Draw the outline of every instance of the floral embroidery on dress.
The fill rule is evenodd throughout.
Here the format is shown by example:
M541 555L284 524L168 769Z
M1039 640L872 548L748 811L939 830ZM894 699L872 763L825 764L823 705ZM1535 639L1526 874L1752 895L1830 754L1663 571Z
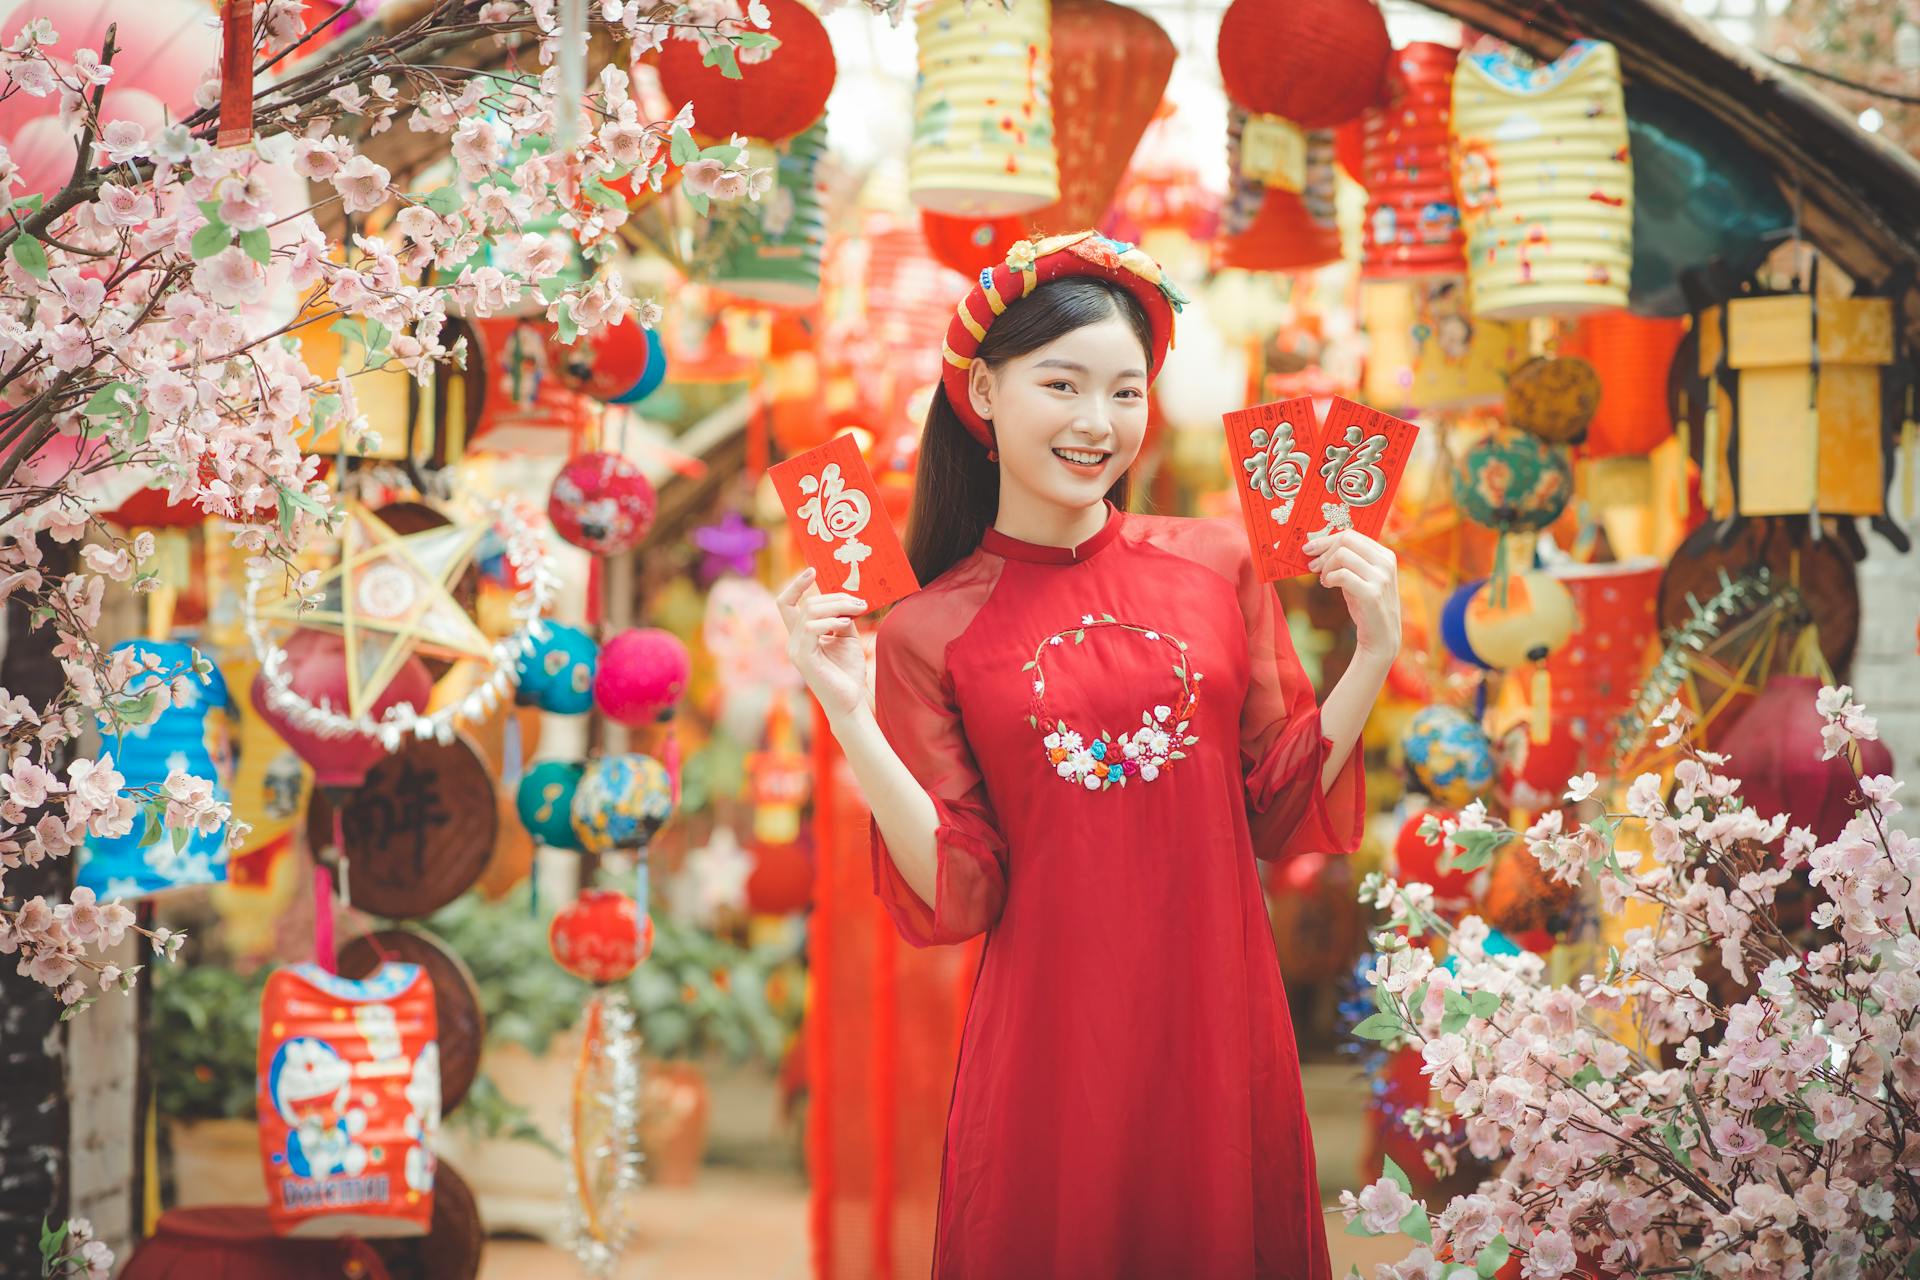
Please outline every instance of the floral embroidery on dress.
M1030 673L1033 686L1028 724L1042 732L1045 758L1059 778L1094 792L1134 782L1154 782L1199 741L1191 731L1201 673L1192 670L1185 642L1156 630L1119 621L1110 614L1085 614L1078 626L1066 628L1043 639L1022 672ZM1141 727L1118 733L1104 731L1092 736L1047 709L1045 660L1050 650L1083 643L1089 630L1118 629L1165 647L1172 659L1170 666L1181 687L1171 703L1157 704L1141 712Z

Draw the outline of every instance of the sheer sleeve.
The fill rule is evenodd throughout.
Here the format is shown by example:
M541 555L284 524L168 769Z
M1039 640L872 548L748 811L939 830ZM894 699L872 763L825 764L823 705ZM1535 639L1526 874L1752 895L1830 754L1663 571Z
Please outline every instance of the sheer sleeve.
M916 947L957 943L988 929L998 920L1006 897L1005 846L961 723L938 636L919 634L912 610L897 609L882 624L876 641L876 718L885 737L934 802L938 815L936 897L930 907L907 882L895 865L876 824L870 829L875 890L905 940Z
M1253 849L1261 859L1278 860L1309 852L1350 853L1359 845L1365 810L1365 778L1358 744L1329 789L1321 787L1321 775L1330 743L1323 736L1316 696L1297 658L1286 619L1273 586L1258 579L1250 554L1242 560L1239 589L1249 635L1250 680L1240 726Z

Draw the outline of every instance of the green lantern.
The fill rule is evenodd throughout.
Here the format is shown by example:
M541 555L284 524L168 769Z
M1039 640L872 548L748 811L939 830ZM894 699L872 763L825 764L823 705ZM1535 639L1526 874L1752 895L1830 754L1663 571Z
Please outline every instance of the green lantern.
M1500 429L1473 446L1461 460L1454 475L1454 494L1462 510L1476 523L1506 533L1540 530L1552 524L1565 509L1572 493L1572 472L1565 450L1523 431Z
M826 152L826 129L824 117L778 149L775 186L754 205L721 256L712 276L713 285L731 294L776 305L807 305L818 296L827 231L827 220L819 169Z

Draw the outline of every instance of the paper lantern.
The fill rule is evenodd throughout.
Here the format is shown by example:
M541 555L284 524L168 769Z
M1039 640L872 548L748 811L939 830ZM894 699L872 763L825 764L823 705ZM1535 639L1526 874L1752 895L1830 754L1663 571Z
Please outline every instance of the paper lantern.
M1106 0L1053 0L1051 28L1052 100L1060 195L1058 202L1029 216L1036 231L1062 235L1098 225L1106 214L1136 148L1161 102L1178 54L1174 43L1158 23L1140 10ZM998 265L1005 255L983 265Z
M313 769L316 786L351 789L363 782L368 771L388 753L377 737L355 733L327 736L297 723L289 712L274 703L265 674L256 676L250 692L251 703L260 716ZM349 699L345 641L340 635L302 628L295 630L285 644L285 669L291 691L315 706L348 707ZM432 679L418 657L409 657L366 713L375 722L402 702L424 711L432 695Z
M1500 803L1536 815L1561 805L1569 780L1590 768L1599 773L1606 770L1605 754L1609 745L1602 736L1589 735L1579 723L1563 717L1555 717L1545 738L1537 741L1527 722L1518 723L1500 735L1497 744L1498 771L1494 797Z
M572 817L575 833L582 849L594 853L645 850L654 834L674 815L675 803L672 779L660 762L646 755L628 754L604 757L589 764L574 794Z
M813 860L804 844L793 842L772 843L755 840L751 845L755 865L745 886L749 910L755 914L772 915L789 915L803 911L811 904L814 875Z
M562 539L598 555L617 555L639 545L652 525L658 502L654 487L634 462L620 454L594 451L576 456L563 467L549 491L548 515Z
M1663 569L1657 560L1644 558L1632 561L1562 568L1555 573L1574 599L1578 622L1570 642L1548 659L1555 733L1566 725L1582 745L1587 766L1598 767L1607 743L1608 723L1628 709L1654 658L1659 632L1658 598Z
M1580 39L1553 63L1537 67L1508 45L1462 55L1452 84L1455 178L1467 239L1469 270L1475 313L1489 318L1518 318L1623 308L1627 303L1632 260L1633 183L1618 57L1611 44Z
M702 41L671 39L659 50L658 72L663 91L675 106L693 102L695 127L708 137L723 138L735 134L778 142L808 129L823 113L836 78L837 66L829 34L814 12L798 0L765 0L770 17L770 32L781 44L764 61L740 65L741 78L728 78L720 65L706 66Z
M549 344L550 359L565 384L599 401L611 403L632 390L646 373L650 352L648 332L635 314L630 314L592 334L579 335L571 345L560 343L556 335Z
M958 217L1000 217L1026 213L1056 203L1061 197L1052 112L1051 5L1045 0L1024 0L1015 6L970 5L964 0L933 0L916 14L919 71L914 101L914 130L909 155L909 193L916 206Z
M1002 264L1011 245L1027 235L1028 220L1022 217L991 218L953 217L923 209L920 214L922 230L929 250L939 262L951 269L971 277Z
M1361 277L1368 280L1420 276L1456 276L1466 271L1465 243L1451 165L1450 129L1452 81L1459 50L1444 44L1416 41L1395 52L1390 66L1388 105L1362 116L1358 178L1369 194L1364 226Z
M1248 109L1278 115L1309 128L1330 128L1356 117L1379 100L1392 50L1385 19L1373 0L1234 0L1220 19L1217 58L1227 97Z
M1491 743L1480 722L1455 706L1437 705L1421 709L1410 720L1402 738L1403 753L1422 790L1437 803L1458 809L1484 794L1492 784L1495 771Z
M1538 570L1509 575L1502 600L1484 584L1474 592L1464 612L1465 637L1472 651L1484 666L1505 670L1545 660L1569 641L1576 624L1576 610L1571 593L1554 577Z
M1816 705L1822 682L1814 676L1781 675L1771 678L1735 723L1721 748L1730 756L1724 774L1742 781L1741 794L1753 810L1764 817L1785 813L1791 825L1810 828L1823 843L1835 841L1856 810L1851 798L1859 793L1853 767L1846 758L1821 759L1823 719ZM1884 741L1860 741L1860 776L1891 775L1894 761Z
M161 787L175 768L211 784L215 799L230 800L233 769L229 693L224 678L215 669L205 684L192 671L194 648L184 643L139 639L114 645L113 653L130 650L159 660L157 668L128 682L126 693L135 696L183 677L182 693L152 721L115 737L106 721L102 720L103 746L112 753L126 790ZM177 851L171 835L157 828L145 840L141 822L137 820L133 832L117 838L89 837L82 849L77 883L93 890L100 900L139 898L178 886L222 882L228 878L227 826L223 822L214 832L193 832Z
M820 167L826 153L827 129L823 118L779 149L774 161L775 186L744 214L746 223L711 274L715 287L735 295L782 306L802 306L815 300L819 293L827 233L826 195Z
M633 404L645 399L664 382L667 374L667 361L662 341L656 330L650 329L645 331L648 353L645 370L636 384L622 395L615 397L612 403L624 405Z
M1602 391L1581 451L1591 458L1648 454L1674 433L1667 392L1670 371L1685 330L1682 320L1647 318L1624 312L1604 312L1583 317L1562 349L1591 363Z
M475 350L471 357L482 372L477 403L467 405L468 445L506 452L516 449L555 452L580 436L597 416L592 400L568 387L552 368L550 326L509 316L470 319Z
M652 952L654 924L629 895L609 889L583 888L577 899L556 913L549 930L550 949L557 963L567 972L600 986L620 981L631 974Z
M1341 252L1338 228L1332 221L1314 218L1301 195L1273 188L1266 193L1257 214L1244 232L1216 243L1214 261L1216 269L1297 272L1311 270L1338 260Z
M1556 520L1570 499L1572 488L1571 468L1564 451L1522 431L1502 430L1492 433L1463 454L1454 475L1455 500L1471 519L1489 528L1507 532L1544 529Z
M1534 357L1514 370L1507 391L1507 423L1553 445L1580 439L1587 431L1601 404L1603 393L1601 379L1591 363L1576 356Z
M441 1096L434 989L424 970L415 964L386 963L366 980L345 979L307 963L280 969L271 974L262 993L257 1092L261 1148L269 1198L268 1211L278 1232L290 1235L404 1236L425 1234L432 1216L435 1158L431 1146L439 1125Z
M591 709L594 680L600 649L587 632L573 625L545 620L534 637L533 647L519 659L516 703L556 714L579 715Z
M593 688L595 702L606 715L623 724L636 727L669 716L684 693L691 673L691 660L685 645L671 632L655 628L626 630L608 641L601 651Z
M1367 403L1388 412L1430 412L1498 404L1507 393L1508 374L1526 354L1525 324L1477 318L1470 311L1464 276L1369 282L1361 290L1362 327L1371 340L1363 378Z
M519 819L529 834L542 844L556 849L579 850L581 846L573 826L572 812L575 795L586 769L578 762L550 760L536 763L521 778L516 790L515 802Z
M1546 873L1523 839L1515 838L1495 852L1480 913L1488 923L1508 934L1523 938L1533 932L1564 933L1578 899L1578 888Z
M1429 816L1439 820L1457 818L1455 811L1439 808L1423 808L1411 815L1401 826L1395 841L1396 879L1403 883L1418 882L1429 884L1434 888L1436 901L1444 900L1449 910L1464 910L1471 902L1473 872L1441 867L1441 858L1458 853L1458 846L1445 838L1430 845L1420 834L1420 827Z

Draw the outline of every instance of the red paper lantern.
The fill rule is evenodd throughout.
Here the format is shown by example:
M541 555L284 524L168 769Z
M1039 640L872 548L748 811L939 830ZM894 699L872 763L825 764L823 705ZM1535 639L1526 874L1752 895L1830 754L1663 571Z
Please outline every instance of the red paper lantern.
M1160 105L1177 56L1175 43L1153 19L1139 10L1107 0L1054 0L1051 17L1052 108L1059 167L1060 199L1054 204L1026 217L1031 226L1048 233L1069 233L1097 225L1107 212L1135 150Z
M1473 873L1454 869L1441 869L1442 856L1457 853L1459 847L1447 839L1429 846L1419 833L1420 824L1430 815L1439 821L1458 817L1454 811L1442 808L1430 808L1417 811L1403 823L1394 843L1397 877L1402 883L1421 882L1433 886L1437 903L1444 908L1465 909L1471 902Z
M1563 728L1584 746L1586 767L1598 769L1610 746L1609 727L1631 704L1651 664L1659 631L1658 596L1663 567L1651 558L1570 568L1555 574L1572 595L1579 623L1568 643L1548 656L1546 666L1551 688L1552 732L1557 735Z
M1334 141L1336 160L1342 170L1354 181L1364 183L1364 136L1367 117L1362 116L1342 124L1335 130Z
M1466 270L1465 243L1451 165L1450 138L1452 79L1459 51L1448 45L1417 41L1396 52L1391 62L1389 105L1368 113L1362 120L1361 180L1370 197L1365 225L1362 275L1371 279L1460 274Z
M1300 195L1278 189L1269 189L1252 223L1240 234L1216 243L1215 268L1294 272L1310 270L1339 260L1341 249L1337 225L1313 219Z
M599 555L615 555L639 545L652 525L658 500L653 486L636 464L622 455L605 452L580 454L567 463L556 478L549 493L548 514L558 534L568 542Z
M766 0L771 19L770 32L781 44L765 61L741 66L741 79L729 79L718 66L704 66L704 51L698 41L670 39L660 51L658 68L661 86L675 108L691 100L697 129L708 137L723 138L733 134L777 142L801 133L822 116L838 69L830 39L820 19L799 0Z
M1495 797L1508 806L1538 814L1561 806L1569 780L1588 769L1603 770L1609 744L1603 735L1593 735L1567 717L1553 720L1546 741L1533 741L1529 724L1520 723L1507 730L1497 742L1498 768Z
M256 676L250 692L251 703L263 719L313 770L317 787L352 788L363 783L369 770L387 755L386 748L375 737L354 733L330 737L295 723L289 712L275 705L264 673ZM303 628L295 631L286 643L286 672L291 690L311 704L346 708L350 702L344 638L334 634ZM369 719L378 720L391 708L405 702L424 712L432 695L432 677L417 657L409 657L369 711Z
M813 860L804 843L771 844L755 841L750 846L756 864L746 886L749 908L754 914L785 915L805 910L811 904L814 875Z
M1602 391L1599 406L1590 422L1581 450L1587 458L1647 454L1673 434L1674 426L1667 393L1670 368L1685 332L1683 319L1649 318L1623 311L1593 313L1581 318L1571 341L1562 343L1562 354L1585 357L1599 376Z
M1816 707L1821 681L1813 676L1773 676L1726 734L1727 775L1742 781L1741 796L1763 818L1785 813L1791 825L1809 827L1823 843L1835 840L1855 811L1856 782L1853 768L1845 758L1821 759L1823 718ZM1892 774L1892 754L1882 741L1859 742L1861 776Z
M582 890L577 899L556 914L549 928L549 947L557 963L568 972L587 981L602 985L620 981L632 973L652 952L654 924L629 895L611 890L589 888Z
M1026 236L1028 220L1022 216L998 218L977 218L950 216L922 209L920 214L923 233L929 250L942 265L971 277L1003 263L1011 246Z
M553 325L509 316L470 319L483 377L477 405L468 404L468 445L504 452L523 449L552 453L565 451L565 443L578 437L596 416L592 401L565 385L551 358Z
M1379 100L1392 49L1384 17L1373 0L1234 0L1221 18L1217 57L1228 98L1249 110L1278 115L1307 128L1329 128L1351 120Z
M580 335L571 346L558 342L557 334L549 343L550 358L563 383L603 403L612 402L637 386L646 371L650 354L646 330L632 313L590 335Z

